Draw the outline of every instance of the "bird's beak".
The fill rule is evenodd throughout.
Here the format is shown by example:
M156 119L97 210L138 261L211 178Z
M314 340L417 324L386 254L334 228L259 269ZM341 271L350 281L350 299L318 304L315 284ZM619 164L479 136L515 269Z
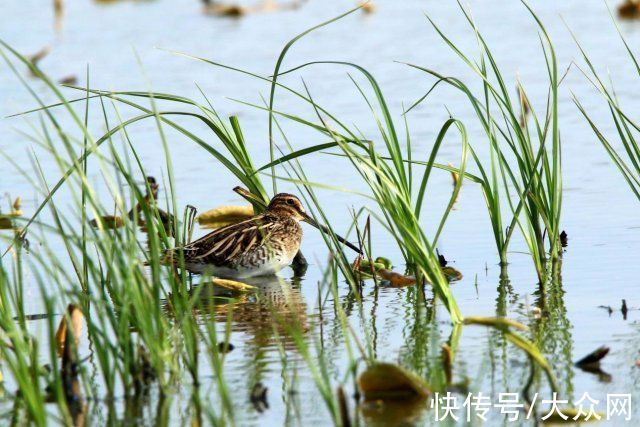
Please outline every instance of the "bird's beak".
M337 240L358 253L362 255L362 251L356 246L344 238L339 235L334 233L327 227L323 225L318 223L311 217L305 213L303 215L303 221L315 227L324 233L328 235L335 235Z

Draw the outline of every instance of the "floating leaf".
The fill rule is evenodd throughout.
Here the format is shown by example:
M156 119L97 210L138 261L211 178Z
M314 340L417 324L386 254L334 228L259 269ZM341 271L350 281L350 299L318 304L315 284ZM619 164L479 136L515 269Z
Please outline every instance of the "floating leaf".
M361 280L368 279L372 278L378 271L382 269L389 269L393 267L391 261L383 257L378 257L374 262L358 257L354 262L352 266L354 272L360 276Z
M584 369L595 368L599 367L601 360L609 353L610 349L605 346L601 346L581 359L575 364L576 366Z
M411 276L404 275L387 269L379 269L376 273L381 278L390 282L391 286L396 287L402 287L415 285L416 281L415 277Z
M211 283L218 286L234 291L241 292L248 292L252 291L256 289L256 287L237 281L227 279L223 279L215 278L217 279L212 279Z
M209 228L218 228L243 221L254 216L254 211L253 207L249 205L250 206L224 206L206 211L197 216L197 220L200 225Z
M552 424L573 424L586 422L597 421L605 415L599 412L593 412L587 420L589 412L575 408L563 408L559 410L566 418L561 417L557 410L555 411L545 420L541 423L547 425Z
M388 259L384 257L377 257L375 260L375 264L384 266L382 267L390 270L393 266L392 262Z
M448 266L444 267L442 267L442 271L449 281L458 281L462 279L463 277L462 273L456 269L452 267Z
M358 386L366 401L381 399L400 400L410 399L427 398L431 393L430 388L424 379L415 374L396 365L389 363L376 362L371 365L358 377Z
M372 278L374 274L383 280L388 281L391 287L401 287L416 285L416 279L414 276L402 274L391 270L392 264L390 260L383 257L377 257L374 262L357 257L352 266L354 272L363 280ZM443 267L442 270L449 281L456 281L462 279L462 273L452 267Z

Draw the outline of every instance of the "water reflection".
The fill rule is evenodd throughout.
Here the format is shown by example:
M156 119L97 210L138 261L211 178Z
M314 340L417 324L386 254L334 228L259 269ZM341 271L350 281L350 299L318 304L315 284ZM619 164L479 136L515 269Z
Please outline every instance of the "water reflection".
M427 420L424 420L424 413L426 406L425 400L420 399L409 401L386 401L382 403L378 401L369 402L359 405L359 410L366 425L372 427L381 426L404 426L421 425Z
M493 350L489 352L491 371L491 389L494 394L501 391L510 389L509 384L509 359L513 354L509 350L506 338L501 331L494 329L490 331L489 340L489 347ZM499 317L507 317L509 313L509 308L518 301L519 296L515 291L509 277L508 270L506 265L500 266L500 272L497 291L495 314ZM500 380L500 384L496 383Z
M195 283L189 291L189 296L198 298L193 311L201 323L214 321L220 323L229 324L231 332L240 332L246 335L243 343L247 352L262 352L265 347L273 347L277 343L287 350L296 348L293 335L294 332L306 333L308 330L307 305L301 293L302 278L298 277L287 279L274 276L245 279L244 282L257 288L256 292L241 294L234 293L209 282ZM199 276L193 280L200 280Z
M573 396L573 380L574 374L572 354L573 350L572 325L568 317L564 299L565 292L562 285L562 258L554 268L551 280L536 290L533 294L536 307L540 310L541 316L532 318L530 326L533 332L536 345L540 348L547 357L558 379L562 395Z

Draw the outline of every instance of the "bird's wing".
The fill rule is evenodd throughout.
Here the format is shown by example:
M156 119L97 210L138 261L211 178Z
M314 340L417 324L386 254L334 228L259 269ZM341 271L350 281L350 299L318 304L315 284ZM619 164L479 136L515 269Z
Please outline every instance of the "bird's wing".
M265 238L277 228L277 224L271 221L265 221L264 217L258 216L245 221L227 226L216 230L206 235L184 247L185 254L185 258L195 261L212 261L215 263L222 263L230 260L239 254L247 252L263 244Z

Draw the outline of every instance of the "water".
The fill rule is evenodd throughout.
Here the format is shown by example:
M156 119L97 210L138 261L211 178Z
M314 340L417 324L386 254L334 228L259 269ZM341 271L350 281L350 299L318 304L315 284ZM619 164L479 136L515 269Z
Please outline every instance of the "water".
M238 114L256 165L269 161L265 113L227 98L261 104L260 94L268 97L268 84L168 53L179 51L269 75L284 44L296 34L353 6L350 1L308 1L300 10L249 15L240 19L205 17L197 0L101 3L70 1L57 30L50 7L34 0L4 1L0 10L6 18L0 28L0 38L26 55L48 44L53 50L39 65L54 79L76 74L83 85L88 64L92 87L119 90L154 90L198 98L197 82L223 116ZM600 411L607 393L635 393L640 378L638 341L637 254L639 250L637 202L570 99L573 92L608 133L613 132L606 106L574 65L562 85L560 109L565 193L562 225L571 238L562 265L562 302L549 317L544 350L554 367L563 393L577 400L585 391L600 401ZM356 14L308 36L292 48L284 64L284 69L313 60L343 60L363 65L376 76L399 123L402 108L419 98L433 83L425 75L393 61L416 63L452 76L469 77L469 71L439 39L423 15L425 11L468 53L474 52L474 40L454 1L380 1L375 15ZM282 339L288 360L285 370L265 306L253 298L238 303L230 340L237 348L226 357L225 372L240 425L327 424L331 421L304 361L284 332ZM504 306L509 316L527 323L537 287L535 272L520 238L512 243L508 273L511 292L499 295L500 269L480 189L466 184L441 238L440 249L465 278L452 287L463 314L491 316ZM374 289L369 282L364 291L363 316L354 308L346 313L360 337L365 329L373 333L376 358L401 363L423 373L437 358L450 330L445 312L432 308L430 290L423 310L417 310L415 289ZM562 70L581 58L564 22L573 29L601 71L610 71L622 104L632 111L637 105L636 78L603 3L570 0L561 3L537 1L531 3L552 36ZM518 74L538 109L544 106L545 74L534 23L519 2L470 1L473 14L511 83ZM328 255L316 230L307 229L303 249L312 264L303 279L283 288L278 284L264 284L263 296L313 328L305 335L309 343L322 342L335 385L345 379L347 357L330 302L319 314L317 285ZM470 378L473 390L489 394L518 390L527 378L526 358L514 348L489 346L492 334L483 328L465 327L454 369L455 379ZM179 205L193 204L200 210L240 201L231 188L238 184L214 159L173 132L169 132ZM347 122L356 123L369 138L376 133L367 107L345 74L354 70L336 66L316 66L285 77L282 81L300 89L303 75L315 99ZM416 156L425 158L449 110L468 125L471 143L482 153L487 147L463 97L443 87L408 116ZM309 180L362 191L365 185L335 158L319 155L303 160ZM130 134L147 169L162 177L165 162L153 122L133 127ZM14 130L29 128L21 118L0 120L0 151L28 168L30 142ZM35 105L6 67L0 67L0 113L3 117ZM339 232L349 209L369 202L339 191L318 190L327 213ZM3 160L0 191L23 196L23 210L28 214L37 206L32 186ZM446 202L451 184L447 172L435 174L425 209L427 229L432 229ZM612 349L601 365L610 377L587 374L571 364L602 344ZM373 226L376 253L401 263L398 249L380 226ZM296 148L327 141L297 126L283 122L289 139ZM269 409L259 414L249 402L249 391L258 379L268 388ZM280 91L275 107L314 118L312 111ZM640 43L640 25L635 22L618 22L631 47ZM178 394L168 403L177 409L171 423L182 424L189 398ZM61 174L53 160L41 152L39 161L51 181ZM441 153L442 162L458 162L459 148L453 138ZM413 423L432 421L433 412L402 410ZM108 412L97 403L90 410L95 423L104 423ZM151 424L158 399L152 399L139 421ZM373 426L377 421L376 410L362 408L361 417ZM288 393L282 383L296 371L295 396ZM225 319L208 315L205 309L198 319L204 322L219 321L222 331ZM618 309L624 297L632 309L625 321ZM46 336L42 321L32 321L34 336ZM347 306L347 284L340 284L342 302ZM209 136L200 125L189 121L189 127ZM290 400L298 404L297 412L286 409ZM37 313L42 306L34 297L32 311ZM280 183L280 189L293 191L290 183ZM91 177L99 187L101 176L96 172ZM57 203L65 205L66 193L61 193ZM42 82L28 80L40 92ZM503 419L493 411L492 424ZM40 295L35 285L28 295ZM611 315L601 305L614 307ZM99 130L99 117L91 118Z

